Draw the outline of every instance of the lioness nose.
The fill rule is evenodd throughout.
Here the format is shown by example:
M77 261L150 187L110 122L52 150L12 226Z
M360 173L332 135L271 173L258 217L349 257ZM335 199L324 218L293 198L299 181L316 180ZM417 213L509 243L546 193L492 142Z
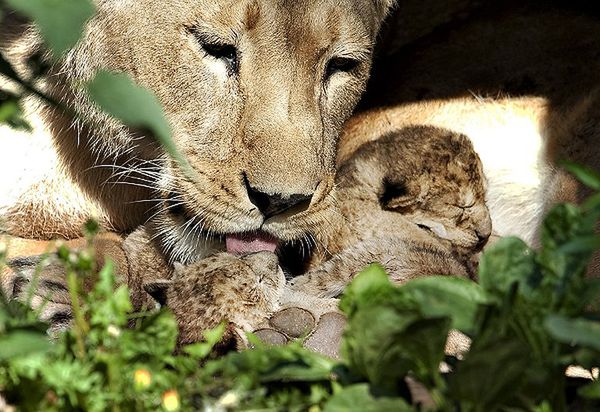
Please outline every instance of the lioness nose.
M312 195L298 194L287 195L279 194L270 194L254 189L247 182L246 184L249 198L252 202L266 218L280 214L293 208L296 208L295 213L298 213L307 209L312 198Z

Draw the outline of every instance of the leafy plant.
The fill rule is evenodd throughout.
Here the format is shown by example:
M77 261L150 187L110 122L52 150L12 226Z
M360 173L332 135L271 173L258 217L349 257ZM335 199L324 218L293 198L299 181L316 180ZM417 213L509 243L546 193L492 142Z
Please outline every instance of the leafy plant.
M425 388L432 409L446 411L564 411L574 402L597 408L600 388L595 381L578 382L578 396L567 397L573 386L564 373L570 364L590 369L600 367L600 322L597 310L598 280L585 278L585 262L592 254L589 239L593 239L600 206L591 201L580 208L570 205L559 205L548 214L542 232L542 248L536 252L516 238L503 239L482 256L478 282L455 277L427 277L394 287L382 268L374 264L358 275L343 295L341 307L349 319L342 346L343 358L338 362L303 349L298 341L282 347L267 347L249 336L256 348L212 359L210 353L225 328L205 333L206 341L186 347L174 354L177 329L173 317L166 311L132 316L127 287L115 287L113 269L110 263L101 271L94 292L83 298L77 293L81 279L92 271L92 249L75 252L62 248L58 251L70 277L75 304L79 303L74 327L49 345L41 326L27 306L2 300L0 314L0 391L6 400L24 410L193 410L244 410L407 411L416 409L406 379L415 380ZM459 359L445 355L446 336L452 327L472 338L471 348ZM600 186L600 179L579 168L568 166L584 180ZM442 373L441 362L450 366L450 370ZM90 240L96 227L88 226Z

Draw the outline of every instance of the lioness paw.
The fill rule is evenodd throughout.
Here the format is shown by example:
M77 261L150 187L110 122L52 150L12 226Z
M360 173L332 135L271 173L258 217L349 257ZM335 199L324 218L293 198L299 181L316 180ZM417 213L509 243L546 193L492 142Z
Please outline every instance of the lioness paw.
M303 347L334 358L339 358L339 351L342 334L346 324L346 317L338 311L338 300L330 298L321 298L286 288L281 301L283 309L274 314L263 327L254 332L264 343L275 345L285 344L295 339L303 339Z

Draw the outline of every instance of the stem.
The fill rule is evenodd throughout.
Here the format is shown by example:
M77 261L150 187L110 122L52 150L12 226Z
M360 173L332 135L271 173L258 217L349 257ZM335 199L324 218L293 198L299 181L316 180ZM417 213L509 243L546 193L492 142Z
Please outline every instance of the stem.
M34 95L44 101L48 104L57 108L66 113L71 113L71 111L58 101L45 93L36 88L33 84L20 78L21 77L16 76L11 73L2 72L2 74L18 84L26 93ZM3 92L12 96L13 97L21 97L9 91L3 90Z
M84 318L79 301L78 289L78 278L76 273L72 269L68 269L67 279L69 292L72 304L73 312L75 323L75 336L80 357L83 358L85 355L85 349L84 338L89 330L89 328Z

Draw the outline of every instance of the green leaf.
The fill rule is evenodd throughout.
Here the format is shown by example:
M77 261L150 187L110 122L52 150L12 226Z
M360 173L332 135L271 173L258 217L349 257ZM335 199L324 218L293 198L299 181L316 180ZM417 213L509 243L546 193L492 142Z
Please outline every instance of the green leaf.
M0 360L9 360L18 357L29 356L35 354L47 352L52 347L47 335L38 331L22 330L14 330L0 336Z
M546 330L557 340L563 343L571 345L579 345L597 350L600 350L600 322L593 321L581 318L570 318L557 314L547 316L544 325Z
M184 349L184 351L193 357L199 359L203 359L207 357L211 352L214 347L222 338L225 331L226 324L222 323L215 328L211 330L206 331L203 333L205 341L190 345L186 346Z
M106 259L105 265L99 274L99 279L90 297L88 304L92 312L90 319L91 323L95 325L100 325L105 327L110 325L117 326L126 326L128 319L127 314L132 308L129 296L129 289L123 284L115 290L115 276L114 272L115 268L113 261L110 259Z
M331 398L325 405L323 411L326 412L346 412L350 411L373 412L396 412L415 411L404 399L397 397L375 397L370 393L369 384L357 384L345 388Z
M14 129L27 131L31 131L32 129L28 122L25 119L18 99L14 98L2 99L2 93L0 90L0 124L6 124L10 127Z
M432 276L413 280L400 287L419 303L421 312L426 316L431 318L442 317L449 317L452 321L451 327L468 333L473 329L476 315L480 305L487 302L486 294L478 284L467 279L447 276Z
M369 308L363 307L349 319L342 347L342 353L350 369L357 375L366 377L371 383L385 390L392 391L403 380L409 371L413 371L420 381L426 384L433 382L438 371L439 365L444 356L444 348L451 320L447 318L435 319L423 319L421 314L416 310L412 311L399 310L390 304L385 306L375 305Z
M350 286L346 289L346 294L352 295L350 294L360 295L370 290L389 287L391 283L385 269L379 263L374 263L365 268L355 277Z
M600 191L600 173L586 166L578 164L568 161L563 161L562 164L564 168L575 176L579 180L584 184L589 187L597 191Z
M156 97L148 90L135 84L126 74L103 71L98 71L94 79L87 83L88 95L105 112L121 121L128 126L148 130L171 156L186 172L190 173L191 168L177 148L171 137L171 128L167 121L162 108Z
M88 0L5 0L11 7L33 20L40 31L47 44L53 52L56 57L62 56L65 52L76 44L83 32L85 24L93 15L95 11L94 5Z
M596 400L600 399L600 381L596 381L594 382L589 384L583 387L578 390L578 394L583 397L589 399L596 399Z
M542 237L542 242L545 247L557 247L583 235L590 235L594 234L594 222L589 221L586 215L581 209L574 205L570 204L558 204L549 211L544 219Z
M448 386L449 393L452 393L452 397L468 404L477 406L474 410L486 411L491 410L498 410L498 406L510 400L513 395L519 390L531 361L529 349L519 341L511 337L500 338L496 336L483 342L475 341L464 361L459 363L454 374L450 375Z
M564 244L559 248L558 252L565 254L578 254L580 253L585 254L589 253L594 252L600 248L600 235L591 235L587 236L582 236L574 239Z
M333 366L335 362L329 358L323 356L319 354L308 351L302 357L301 362L295 362L283 363L275 367L261 376L261 382L306 382L323 381L331 379Z
M133 359L139 356L152 356L157 359L168 356L172 353L176 346L177 336L177 323L172 313L166 310L162 310L143 318L135 330L124 329L119 341L121 348L121 354L126 359Z
M487 291L498 296L504 296L509 290L513 284L518 283L523 287L525 294L530 290L532 278L535 274L535 254L522 240L512 237L507 237L500 240L484 253L480 260L479 267L479 281L482 287Z
M370 305L373 300L373 296L382 293L389 293L393 288L385 269L380 264L371 264L361 271L346 288L342 297L339 307L346 315L350 316L360 305L365 304Z

